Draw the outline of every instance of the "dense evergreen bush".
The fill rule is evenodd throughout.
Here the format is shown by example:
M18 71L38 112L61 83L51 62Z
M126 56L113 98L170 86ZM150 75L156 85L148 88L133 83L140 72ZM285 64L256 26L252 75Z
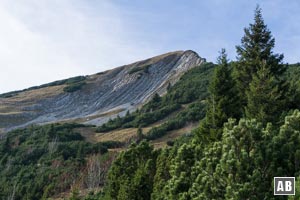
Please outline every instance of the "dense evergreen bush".
M64 89L64 92L68 92L71 93L81 89L86 83L84 82L74 82L76 83L72 83L65 87L64 87L63 91Z

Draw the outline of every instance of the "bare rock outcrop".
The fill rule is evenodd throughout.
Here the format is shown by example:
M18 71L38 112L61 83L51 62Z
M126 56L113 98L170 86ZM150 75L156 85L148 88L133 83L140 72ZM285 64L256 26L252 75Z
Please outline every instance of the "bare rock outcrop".
M149 100L155 93L164 94L169 84L174 85L184 73L194 67L206 61L194 52L190 50L186 51L178 51L165 54L103 72L85 77L86 84L79 90L74 92L65 92L63 89L65 85L52 86L21 92L15 96L7 98L0 98L0 127L3 130L8 130L19 127L23 127L32 124L36 124L49 123L61 121L74 121L82 123L99 125L118 115L122 116L129 110L134 110Z

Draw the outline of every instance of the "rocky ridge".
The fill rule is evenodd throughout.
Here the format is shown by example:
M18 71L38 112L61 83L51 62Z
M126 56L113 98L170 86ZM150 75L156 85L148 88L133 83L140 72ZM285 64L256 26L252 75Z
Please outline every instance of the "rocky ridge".
M161 95L165 93L169 84L174 85L186 71L206 61L193 51L189 50L187 51L180 51L172 52L144 60L103 72L85 77L85 85L79 90L72 92L65 92L63 89L65 85L50 86L21 92L14 96L6 98L0 98L0 127L2 132L16 128L26 126L32 124L39 124L63 121L73 121L88 124L101 125L110 118L114 118L118 115L123 116L128 110L133 111L146 102L156 93Z

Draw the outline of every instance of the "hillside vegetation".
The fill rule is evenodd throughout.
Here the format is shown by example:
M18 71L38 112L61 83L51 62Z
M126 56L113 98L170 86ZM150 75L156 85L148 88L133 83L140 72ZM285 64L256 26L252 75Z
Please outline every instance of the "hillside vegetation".
M127 113L125 117L121 118L119 117L109 120L109 122L97 128L97 132L106 132L122 128L133 128L146 127L169 116L174 112L179 111L176 115L171 117L164 123L157 127L152 128L144 137L151 140L161 137L169 131L181 128L189 123L198 121L205 116L205 99L207 98L208 92L207 87L214 68L214 63L205 63L192 69L183 75L179 81L173 86L169 85L167 94L162 97L156 94L154 96L151 101L150 101L140 109L132 113Z
M43 126L32 126L25 129L18 130L11 132L1 139L0 144L0 199L45 199L61 192L69 191L73 185L80 184L83 188L87 188L90 180L87 179L88 175L96 175L88 169L94 155L102 155L106 153L108 148L118 147L118 143L109 142L93 144L85 142L83 137L78 133L73 131L75 128L82 127L82 125L70 124L52 124ZM100 173L106 173L103 165ZM103 162L109 158L101 157ZM106 174L101 174L102 178Z
M300 122L299 101L299 64L288 66L283 63L283 55L272 53L276 42L264 22L259 6L255 11L254 23L245 29L245 33L237 50L238 58L236 62L229 64L225 50L221 50L219 58L209 85L205 117L191 135L183 137L176 141L171 148L156 150L146 141L131 146L128 150L121 153L111 167L104 191L93 197L97 199L175 199L233 199L237 200L244 199L275 199L273 193L273 178L277 176L296 176L299 183L300 169L299 165L300 139ZM139 111L146 110L152 112L162 104L155 104L162 100L155 96L154 100ZM275 198L278 199L288 199L286 195ZM150 134L144 138L151 139ZM298 192L295 198L299 198ZM167 95L161 99L167 98ZM188 86L185 90L189 90Z

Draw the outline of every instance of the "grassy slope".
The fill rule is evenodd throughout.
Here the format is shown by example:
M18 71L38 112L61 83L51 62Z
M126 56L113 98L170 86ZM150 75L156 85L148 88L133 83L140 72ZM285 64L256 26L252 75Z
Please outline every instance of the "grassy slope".
M57 81L56 81L49 83L38 86L36 86L21 90L9 92L1 94L0 93L0 98L8 98L13 97L17 95L23 93L21 92L26 92L34 90L47 88L55 86L59 86L66 85L65 88L69 87L70 86L76 85L76 84L84 82L84 80L87 78L83 76L77 76L75 77L74 77Z

